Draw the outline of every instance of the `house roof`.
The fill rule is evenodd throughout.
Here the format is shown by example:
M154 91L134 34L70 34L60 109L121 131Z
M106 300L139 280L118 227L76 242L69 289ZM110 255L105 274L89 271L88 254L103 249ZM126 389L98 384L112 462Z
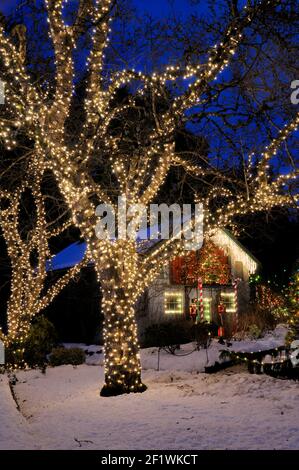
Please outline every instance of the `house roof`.
M75 242L64 249L54 256L51 260L47 261L46 267L47 271L52 271L66 269L75 266L83 260L86 250L86 242Z
M85 255L86 249L86 242L75 242L64 249L47 262L47 271L52 271L65 269L70 268L76 265L82 261ZM253 262L260 266L260 263L257 259L248 249L244 247L230 231L226 229L219 229L226 235L240 248L246 253ZM150 244L149 247L152 248L154 244Z
M259 260L240 242L228 229L222 228L223 229L219 229L226 234L229 238L233 240L233 242L237 244L258 266L261 266L261 264Z

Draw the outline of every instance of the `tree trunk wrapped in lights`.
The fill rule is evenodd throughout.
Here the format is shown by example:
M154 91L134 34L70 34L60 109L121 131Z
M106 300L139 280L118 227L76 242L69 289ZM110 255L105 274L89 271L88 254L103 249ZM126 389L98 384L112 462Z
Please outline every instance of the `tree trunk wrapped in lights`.
M78 227L87 244L88 257L94 261L99 282L103 290L103 306L105 317L105 384L101 394L106 395L143 391L146 387L141 383L139 350L134 312L134 305L141 294L170 259L182 253L182 246L179 240L169 240L161 243L148 253L139 253L136 243L111 240L98 240L96 236L96 207L104 202L115 207L119 196L125 196L131 205L141 203L147 207L154 201L170 170L177 165L212 188L198 195L198 199L205 206L205 226L208 233L219 227L229 226L237 216L261 210L268 210L277 205L295 204L299 197L284 190L297 175L295 169L276 178L271 177L270 164L278 148L298 126L299 114L281 130L262 154L248 157L243 165L244 176L227 175L225 159L216 166L206 163L198 165L176 155L175 130L186 121L187 110L207 104L211 85L231 62L252 22L274 10L282 2L275 0L247 1L244 10L234 14L219 43L209 49L205 63L183 66L168 66L160 73L147 74L133 70L121 70L117 72L105 69L105 50L109 42L110 24L113 18L115 3L111 0L80 0L77 16L72 26L65 23L63 13L64 0L45 0L49 26L49 35L54 47L56 73L49 92L35 86L24 64L24 47L17 47L0 26L0 57L3 67L0 76L6 83L7 98L4 111L0 116L0 139L9 150L18 145L13 133L21 128L34 144L34 150L53 174L72 216L73 223ZM73 54L79 39L91 21L92 27L92 41L87 62L87 83L82 101L84 112L78 133L69 135L67 124L71 114L74 95L75 73ZM128 138L126 112L139 113L141 99L149 99L151 106L146 128L128 145ZM125 102L117 103L118 92L125 86L131 87L132 91ZM190 83L179 93L170 91L184 79L190 79ZM161 109L156 105L163 94L168 96L168 105ZM115 121L120 122L121 132L117 132ZM104 169L106 178L98 178ZM39 159L34 159L34 165L39 166Z
M116 395L124 393L145 391L146 387L141 380L141 368L137 328L135 316L136 288L133 283L136 272L137 262L135 247L135 242L117 240L112 248L115 252L114 262L109 261L109 268L101 258L96 264L96 271L101 282L102 298L101 306L104 314L104 328L105 366L105 384L101 392L102 396Z
M102 287L103 291L102 306L105 319L104 324L105 365L105 385L100 393L104 396L117 395L122 393L139 392L144 391L146 387L141 380L141 367L134 305L121 288L114 291Z

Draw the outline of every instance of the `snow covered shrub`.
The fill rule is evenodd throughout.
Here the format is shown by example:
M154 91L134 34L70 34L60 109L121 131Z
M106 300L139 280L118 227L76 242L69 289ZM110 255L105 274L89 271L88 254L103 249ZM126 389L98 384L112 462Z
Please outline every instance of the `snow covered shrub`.
M56 366L72 364L70 365L79 365L84 363L86 358L83 350L79 348L73 347L75 348L69 348L60 347L53 349L49 357L49 364L54 367Z

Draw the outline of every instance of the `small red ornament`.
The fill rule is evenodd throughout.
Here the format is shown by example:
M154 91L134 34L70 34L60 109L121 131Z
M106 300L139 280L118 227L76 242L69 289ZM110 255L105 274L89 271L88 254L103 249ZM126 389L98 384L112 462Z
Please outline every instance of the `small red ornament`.
M218 337L222 338L223 336L224 338L224 327L222 326L221 325L218 329Z
M226 313L226 308L224 304L222 303L221 302L218 306L218 313L222 319L222 315Z
M224 338L224 334L223 317L224 313L225 315L226 309L225 305L221 302L220 302L218 306L218 313L220 317L221 326L219 326L218 331L218 337L222 338L223 336Z
M197 299L193 299L192 303L190 304L189 311L191 319L195 322L196 321L197 313L197 305L195 301Z

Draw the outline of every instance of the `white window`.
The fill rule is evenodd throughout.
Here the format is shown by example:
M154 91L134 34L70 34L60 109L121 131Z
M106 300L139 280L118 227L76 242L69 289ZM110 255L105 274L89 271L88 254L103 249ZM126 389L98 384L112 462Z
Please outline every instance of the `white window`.
M178 315L183 314L183 293L181 292L171 291L167 291L164 296L165 314L172 315Z
M228 313L235 313L236 311L235 293L221 293L221 303L222 301L225 306L227 314Z

